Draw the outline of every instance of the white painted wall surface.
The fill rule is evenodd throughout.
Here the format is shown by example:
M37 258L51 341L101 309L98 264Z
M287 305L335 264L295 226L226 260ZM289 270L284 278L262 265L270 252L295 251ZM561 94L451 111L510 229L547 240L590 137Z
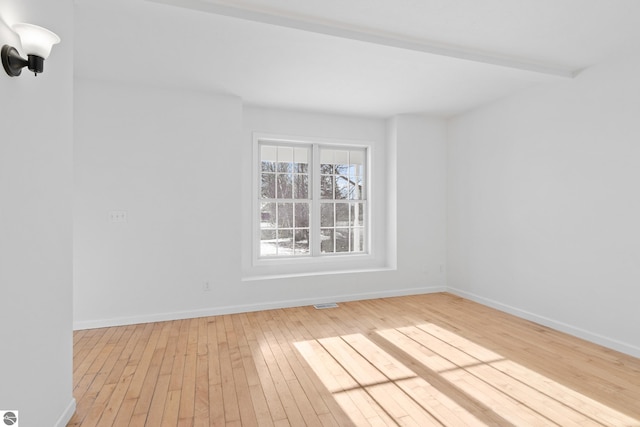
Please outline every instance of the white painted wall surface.
M436 283L446 286L446 161L446 126L443 120L415 115L402 115L393 119L396 130L397 184L397 242L398 252L397 263L399 271L411 271L416 275L429 283Z
M63 426L73 413L75 405L72 394L72 166L73 2L69 0L52 2L48 0L0 0L0 45L8 44L20 47L18 38L9 28L17 22L28 22L49 28L61 37L62 43L54 47L43 74L35 77L25 69L20 77L10 78L0 67L0 124L2 128L0 139L0 302L0 410L18 410L20 426Z
M171 313L202 310L212 305L223 306L233 304L237 296L228 290L238 281L240 270L237 210L241 200L238 192L240 151L238 143L241 108L238 98L77 80L75 94L75 153L74 308L76 325L103 319L122 319L122 323L146 321L161 313L170 319ZM127 222L110 222L111 211L126 211ZM202 287L208 281L212 289L205 294Z
M398 210L412 210L404 219L420 223L398 223L398 270L243 280L242 256L251 252L246 239L251 192L247 184L253 131L305 135L329 138L370 139L379 144L381 162L385 160L387 121L255 108L244 109L237 98L80 80L76 82L75 219L75 328L80 328L189 317L382 296L402 295L444 289L443 275L431 268L444 262L444 208L445 122L416 118L399 120L404 129L397 141L399 162L406 162L409 168L398 174ZM127 211L127 223L109 223L109 211ZM436 167L420 170L418 158L430 159ZM425 222L419 209L441 212ZM212 287L210 292L203 292L202 285L208 281ZM434 184L425 188L423 177Z
M587 69L573 80L539 87L454 119L449 125L448 178L448 286L458 293L626 352L640 356L640 286L640 146L640 59L636 56L615 60Z

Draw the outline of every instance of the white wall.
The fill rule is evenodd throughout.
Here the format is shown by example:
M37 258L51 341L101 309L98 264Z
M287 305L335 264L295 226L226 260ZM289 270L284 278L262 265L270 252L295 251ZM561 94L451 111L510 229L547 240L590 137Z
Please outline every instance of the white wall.
M238 141L241 107L239 98L91 82L77 80L75 94L75 166L74 309L76 325L90 326L105 319L117 319L116 324L149 320L155 315L198 310L212 306L226 306L235 302L234 295L227 290L237 283L240 271L237 207L241 204L238 191L240 151ZM126 211L127 222L118 223L110 222L110 211ZM211 291L203 295L204 282L210 282Z
M640 143L640 59L636 56L611 61L584 71L574 80L538 87L452 120L449 127L448 172L448 285L458 293L626 352L640 356L640 309L640 261Z
M397 174L398 211L410 210L398 226L398 270L248 279L242 263L251 248L246 239L251 198L249 173L253 131L330 138L365 139L377 143L378 159L385 164L387 121L243 107L237 98L87 81L76 82L75 221L75 328L80 328L187 317L371 297L397 295L444 289L444 278L437 267L444 262L444 175L445 153L444 122L415 118L399 118L398 158L410 167ZM128 212L127 223L109 223L108 213L115 210ZM423 171L419 159L425 158L440 166ZM419 212L426 210L440 213L425 221ZM202 283L209 281L213 289L203 293ZM425 187L420 178L425 178L434 184ZM382 201L381 208L384 216L388 206ZM385 178L375 177L386 187Z
M396 195L397 199L397 246L398 250L397 263L399 271L411 271L428 282L445 286L446 256L446 166L446 126L443 120L414 115L402 115L393 119L393 124L396 130L396 149L394 154L397 159L396 167L397 181Z
M11 78L0 68L0 122L2 129L0 140L0 299L2 306L0 315L0 410L18 410L20 426L64 426L75 408L72 392L72 159L73 2L69 0L52 2L48 0L0 0L0 45L8 44L20 47L19 42L9 26L18 22L27 22L46 26L61 36L62 43L54 47L43 74L36 78L25 69L20 77Z

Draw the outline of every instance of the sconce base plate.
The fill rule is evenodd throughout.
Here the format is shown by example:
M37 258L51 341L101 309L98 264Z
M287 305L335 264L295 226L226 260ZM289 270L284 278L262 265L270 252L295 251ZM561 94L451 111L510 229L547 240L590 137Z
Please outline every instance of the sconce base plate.
M28 65L28 61L22 58L14 47L5 44L2 48L0 55L2 60L2 64L6 73L10 76L15 77L19 76L21 74L22 68Z

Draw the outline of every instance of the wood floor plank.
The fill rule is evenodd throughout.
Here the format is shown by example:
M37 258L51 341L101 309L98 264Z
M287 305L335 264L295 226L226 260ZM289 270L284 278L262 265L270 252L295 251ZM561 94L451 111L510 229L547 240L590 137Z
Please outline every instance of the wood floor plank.
M116 334L116 328L106 328L105 332L91 340L88 344L89 351L82 362L77 367L74 371L79 375L84 375L88 373L95 373L100 369L99 363L100 359L104 352L103 353L104 348L112 335Z
M189 319L188 335L182 385L182 391L179 412L179 421L184 424L192 424L195 412L195 398L197 370L198 342L197 342L199 334L198 329L198 319Z
M225 423L240 421L240 410L236 390L236 385L233 379L233 364L231 354L231 348L233 341L230 344L225 325L225 317L223 316L216 324L217 328L218 344L222 391L222 402L224 406Z
M274 423L282 420L286 420L287 416L279 396L272 376L263 353L270 353L267 343L260 344L256 335L261 337L261 333L257 330L255 313L251 313L248 320L252 323L245 328L252 328L253 336L248 342L251 356L255 369L269 412Z
M295 381L289 385L289 389L302 387L302 394L294 393L298 398L300 406L306 407L303 415L308 425L317 424L321 424L320 418L317 416L329 413L329 409L325 403L323 389L320 382L314 380L316 376L310 376L311 370L304 369L308 366L300 356L294 345L297 340L292 332L292 329L285 311L281 311L282 316L280 321L277 325L272 325L272 332L287 361L288 365L295 375ZM305 397L304 401L301 396Z
M250 326L249 318L244 314L236 317L234 324L241 337L239 341L242 361L251 398L254 413L258 425L265 425L272 426L273 422L271 419L269 408L259 375L257 365L260 362L254 361L252 347L256 342L255 335Z
M139 393L139 397L136 398L136 404L133 413L135 415L146 415L149 411L159 376L159 372L166 349L166 344L168 337L168 331L163 331L163 332L153 352L147 373L144 379Z
M183 376L188 342L188 332L189 322L186 320L177 321L180 325L178 339L176 343L176 348L171 371L171 378L169 388L170 391L181 391L184 378Z
M110 356L100 370L96 375L88 374L83 376L74 389L74 395L77 400L76 412L71 421L73 425L77 425L81 424L87 414L91 410L97 396L106 385L114 385L118 382L128 361L122 358L128 348L133 348L138 341L138 336L134 334L136 327L126 327L131 333L130 335L126 333L123 334L119 343L112 351ZM77 370L74 379L78 375ZM95 334L94 336L99 335L103 334Z
M264 344L262 347L264 356L268 366L270 374L273 379L278 396L286 414L286 417L291 425L304 425L304 418L300 409L297 404L293 393L289 386L289 381L295 381L295 375L289 366L273 334L272 329L275 322L274 312L267 313L263 312L257 314L263 319L259 325Z
M91 334L85 334L82 339L78 342L77 347L74 347L74 374L84 375L86 371L94 360L99 350L98 344L103 335L108 332L110 328L102 328L91 331ZM88 359L88 363L84 362Z
M162 418L161 427L175 427L178 423L179 406L180 402L181 390L170 390L167 395L165 402L164 412Z
M160 426L164 415L165 405L168 395L168 391L170 379L170 374L164 374L159 376L156 385L150 407L146 419L146 425L151 426Z
M113 384L106 384L100 391L91 405L82 418L81 426L88 427L96 426L102 416L108 401L117 385Z
M194 403L194 426L209 426L209 392L208 369L208 354L206 353L198 354L196 364L196 379ZM201 325L201 329L206 330L206 321L205 325Z
M449 294L434 294L341 303L338 308L322 310L304 307L78 331L74 333L73 391L77 402L76 412L67 426L80 427L105 426L276 426L432 426L537 426L640 426L640 360Z
M127 359L123 359L123 355L129 347L132 348L137 342L138 336L134 334L136 327L122 328L126 332L122 334L120 340L103 365L100 371L94 375L90 374L86 374L77 382L74 388L74 395L77 400L77 404L76 413L72 419L73 425L79 425L90 408L93 404L96 397L105 384L116 384L118 381L127 363ZM75 379L77 374L73 374Z
M208 371L209 419L211 425L224 425L225 417L223 400L222 381L220 362L220 358L219 343L217 335L217 323L215 319L210 319L207 323L208 359Z
M229 351L232 380L234 385L236 395L235 400L238 406L239 410L241 424L247 426L257 426L257 419L249 385L247 378L247 372L242 355L242 347L247 345L243 329L240 324L233 319L239 319L239 316L224 316L224 325L227 338L227 343Z

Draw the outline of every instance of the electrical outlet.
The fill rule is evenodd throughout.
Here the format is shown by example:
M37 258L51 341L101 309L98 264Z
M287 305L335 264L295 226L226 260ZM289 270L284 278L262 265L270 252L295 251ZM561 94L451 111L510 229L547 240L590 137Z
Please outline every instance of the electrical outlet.
M204 282L203 285L203 292L210 292L211 289L210 284L209 282Z

